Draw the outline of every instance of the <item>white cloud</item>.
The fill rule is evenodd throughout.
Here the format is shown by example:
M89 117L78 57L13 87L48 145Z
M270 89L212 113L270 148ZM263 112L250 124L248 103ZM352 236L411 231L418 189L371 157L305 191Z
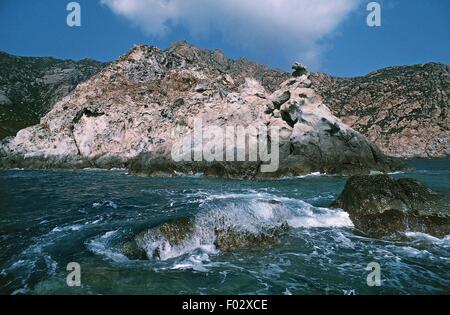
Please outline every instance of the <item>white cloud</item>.
M117 14L125 17L149 35L162 37L170 33L173 26L180 26L188 30L193 37L203 37L220 35L226 41L246 50L263 54L272 50L277 50L277 55L282 55L291 60L298 59L307 64L317 66L323 48L320 43L321 39L335 31L339 25L358 5L361 0L99 0Z

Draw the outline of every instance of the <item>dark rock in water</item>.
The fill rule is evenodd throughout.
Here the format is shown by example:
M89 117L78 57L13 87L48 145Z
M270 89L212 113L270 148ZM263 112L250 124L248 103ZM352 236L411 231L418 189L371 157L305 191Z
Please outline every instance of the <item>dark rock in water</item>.
M130 242L126 242L122 247L122 253L130 259L133 260L145 260L148 258L146 252L135 243L137 242L131 241Z
M195 228L193 219L187 218L181 218L144 231L138 234L135 238L133 242L128 242L123 245L123 252L128 258L145 260L150 258L159 259L163 259L162 252L172 247L182 248L186 244L194 237ZM224 218L218 218L211 228L215 235L215 240L214 245L221 251L228 252L241 249L257 248L265 248L276 243L279 239L289 228L287 222L278 226L262 229L258 232L254 233L250 231L239 229L225 224Z
M247 231L239 231L229 227L227 228L216 228L215 232L216 236L215 246L222 251L226 252L230 252L234 250L242 249L255 248L262 248L267 247L274 244L278 241L282 234L286 232L289 228L288 224L283 224L277 227L271 228L267 230L257 234L251 233Z
M157 227L153 228L143 231L136 236L134 244L140 249L146 248L146 245L149 240L163 240L167 242L171 246L179 246L187 239L191 236L194 230L194 224L190 218L182 218L169 222L165 223ZM156 247L153 251L152 258L160 259L160 248ZM143 259L147 259L147 256Z
M397 239L405 232L409 231L426 233L438 237L443 237L450 234L450 199L447 195L434 192L415 180L406 178L396 180L386 175L379 175L375 176L354 176L349 179L341 195L331 206L335 208L341 208L348 212L356 228L372 237Z

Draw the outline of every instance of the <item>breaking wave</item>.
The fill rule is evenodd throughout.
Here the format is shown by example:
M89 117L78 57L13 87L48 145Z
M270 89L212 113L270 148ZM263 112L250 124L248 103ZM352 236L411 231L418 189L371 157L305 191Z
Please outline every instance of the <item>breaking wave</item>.
M219 194L206 196L206 201L200 205L201 210L191 219L193 229L181 244L174 245L161 233L147 233L142 245L147 253L148 257L153 257L156 251L160 260L167 260L200 250L203 254L215 254L219 252L215 245L217 230L226 231L234 231L243 235L252 235L257 236L287 224L291 229L308 228L335 228L352 227L353 225L347 213L339 209L332 209L315 207L303 201L287 198L282 198L267 194ZM190 257L196 261L199 259ZM181 263L180 268L185 265Z

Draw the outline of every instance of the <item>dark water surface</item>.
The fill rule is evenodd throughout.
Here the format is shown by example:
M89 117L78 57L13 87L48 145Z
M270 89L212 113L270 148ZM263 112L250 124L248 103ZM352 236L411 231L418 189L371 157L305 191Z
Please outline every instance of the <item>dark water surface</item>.
M450 237L440 240L423 234L413 233L409 242L399 243L370 239L354 230L346 212L326 208L344 188L346 177L312 175L300 178L253 182L184 177L168 179L128 176L125 170L42 171L0 170L0 294L76 294L81 293L100 294L342 294L352 289L357 294L423 294L450 293ZM135 233L169 220L188 216L196 219L195 236L189 243L162 253L162 260L130 261L121 252L121 245ZM215 248L208 219L219 214L227 218L239 228L256 231L262 226L283 220L289 223L291 230L278 244L268 249L222 253ZM393 175L397 177L406 176L416 178L435 190L450 194L450 161L413 161L409 163L418 169L411 173ZM82 268L81 287L71 288L66 285L66 267L69 262L78 262ZM369 272L365 269L371 261L381 265L382 287L368 287L366 279ZM267 203L273 199L280 200L281 204Z

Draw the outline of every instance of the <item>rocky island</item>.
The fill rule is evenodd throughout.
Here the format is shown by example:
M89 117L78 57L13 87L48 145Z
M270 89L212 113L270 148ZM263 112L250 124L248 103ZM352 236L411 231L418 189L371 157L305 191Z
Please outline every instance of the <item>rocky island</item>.
M137 46L117 61L107 66L56 104L50 112L42 118L40 124L19 131L16 137L4 140L0 148L0 166L5 167L50 168L76 168L95 167L99 168L128 167L136 174L159 175L173 175L177 173L202 173L213 176L248 179L300 175L316 172L335 174L367 174L373 171L386 172L404 169L403 163L386 155L360 133L346 125L330 111L319 94L315 93L309 72L299 64L294 65L293 77L289 77L277 71L241 60L232 61L219 51L205 51L180 41L167 50L146 46ZM258 159L245 162L204 161L198 162L173 162L171 151L174 145L193 130L196 119L201 121L204 126L212 125L224 128L228 126L253 126L270 131L276 127L279 132L279 169L270 173L261 172L262 161ZM251 133L248 141L271 136ZM235 143L235 151L246 150Z

